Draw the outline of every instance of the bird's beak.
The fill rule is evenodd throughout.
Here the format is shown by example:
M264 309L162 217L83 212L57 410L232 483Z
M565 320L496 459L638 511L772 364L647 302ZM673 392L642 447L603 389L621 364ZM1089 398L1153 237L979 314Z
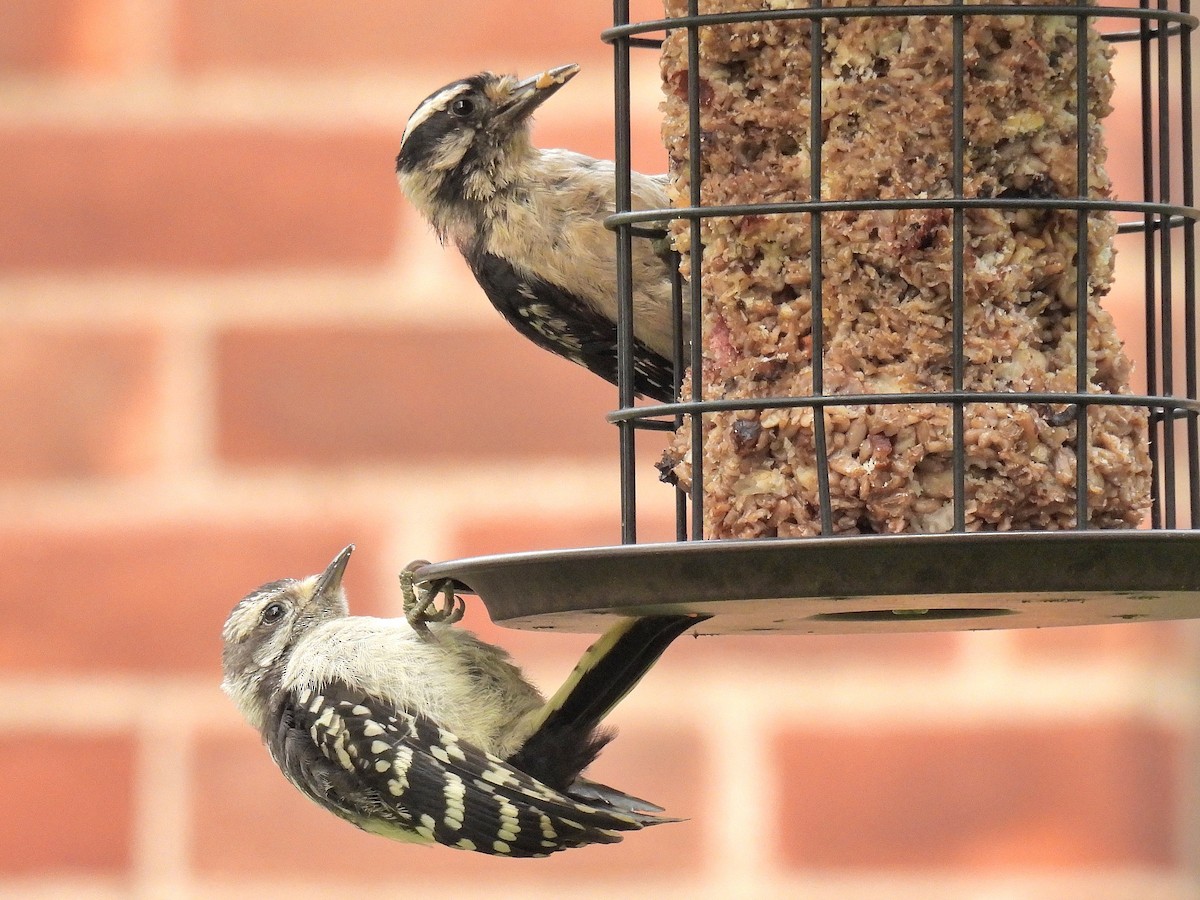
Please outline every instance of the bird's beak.
M339 593L344 573L350 557L354 549L354 545L352 544L344 548L333 560L320 576L313 592L313 600L319 603L326 602Z
M540 106L572 78L580 69L579 64L569 64L552 68L519 82L513 87L511 96L498 113L497 117L514 125L526 119Z

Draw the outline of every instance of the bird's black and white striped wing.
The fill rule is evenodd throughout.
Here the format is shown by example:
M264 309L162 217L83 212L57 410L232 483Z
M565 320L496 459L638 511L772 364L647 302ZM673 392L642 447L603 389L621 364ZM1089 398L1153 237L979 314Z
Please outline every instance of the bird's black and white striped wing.
M532 276L522 274L503 258L484 252L466 254L473 274L493 305L518 332L539 346L586 368L613 384L617 384L617 331L616 324L561 287ZM637 339L633 343L634 365L634 389L637 394L664 402L672 401L674 384L672 363Z
M360 827L401 840L443 844L461 849L514 857L536 857L591 843L619 842L619 832L671 820L592 806L569 798L439 727L427 717L379 707L371 698L338 682L319 691L297 693L279 716L276 733L268 739L270 751L286 775L310 797Z

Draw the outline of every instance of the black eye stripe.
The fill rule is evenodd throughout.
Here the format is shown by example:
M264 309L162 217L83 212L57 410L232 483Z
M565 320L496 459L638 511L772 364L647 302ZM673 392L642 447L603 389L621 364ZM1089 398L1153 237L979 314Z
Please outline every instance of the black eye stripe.
M402 175L420 171L428 166L431 160L440 158L448 151L445 142L471 135L486 122L492 103L487 94L488 87L496 81L495 76L482 74L451 83L430 94L417 108L407 124L400 150L396 158L396 172ZM456 170L472 165L473 147L468 147L463 151L463 156L455 165ZM462 104L470 105L469 112Z

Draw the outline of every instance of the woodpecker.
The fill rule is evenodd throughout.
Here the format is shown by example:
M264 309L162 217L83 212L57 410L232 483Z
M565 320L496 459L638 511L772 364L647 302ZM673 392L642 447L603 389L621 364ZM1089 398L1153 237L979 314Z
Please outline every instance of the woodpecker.
M562 149L541 150L531 145L531 114L579 71L578 64L555 67L525 80L485 72L450 83L431 94L411 114L403 133L395 167L401 189L443 240L455 243L490 302L516 330L539 346L584 367L615 384L617 380L616 238L601 223L615 211L615 164ZM651 239L636 236L632 242L634 365L635 393L667 403L674 395L672 270ZM666 177L632 173L632 207L637 210L670 208ZM682 328L686 351L689 315L685 307Z
M349 615L342 579L354 545L340 552L321 574L266 583L236 603L223 628L223 689L262 737L273 760L292 784L317 804L366 831L401 841L434 844L508 857L538 857L587 844L618 842L622 832L680 820L658 815L662 808L581 776L613 734L598 728L600 720L638 681L673 640L705 616L660 616L628 620L604 635L585 654L560 691L547 702L501 649L434 617L416 629L407 618L384 619Z

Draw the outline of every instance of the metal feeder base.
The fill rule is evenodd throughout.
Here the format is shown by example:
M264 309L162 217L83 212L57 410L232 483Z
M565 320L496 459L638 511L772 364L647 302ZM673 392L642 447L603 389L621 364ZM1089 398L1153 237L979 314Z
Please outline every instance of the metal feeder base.
M980 630L1200 618L1200 531L1153 530L1022 533L845 536L822 538L661 543L485 556L426 565L415 573L420 582L452 578L463 592L478 594L494 621L513 628L578 632L600 632L620 617L688 612L713 615L696 630L704 634L760 633L813 634Z

